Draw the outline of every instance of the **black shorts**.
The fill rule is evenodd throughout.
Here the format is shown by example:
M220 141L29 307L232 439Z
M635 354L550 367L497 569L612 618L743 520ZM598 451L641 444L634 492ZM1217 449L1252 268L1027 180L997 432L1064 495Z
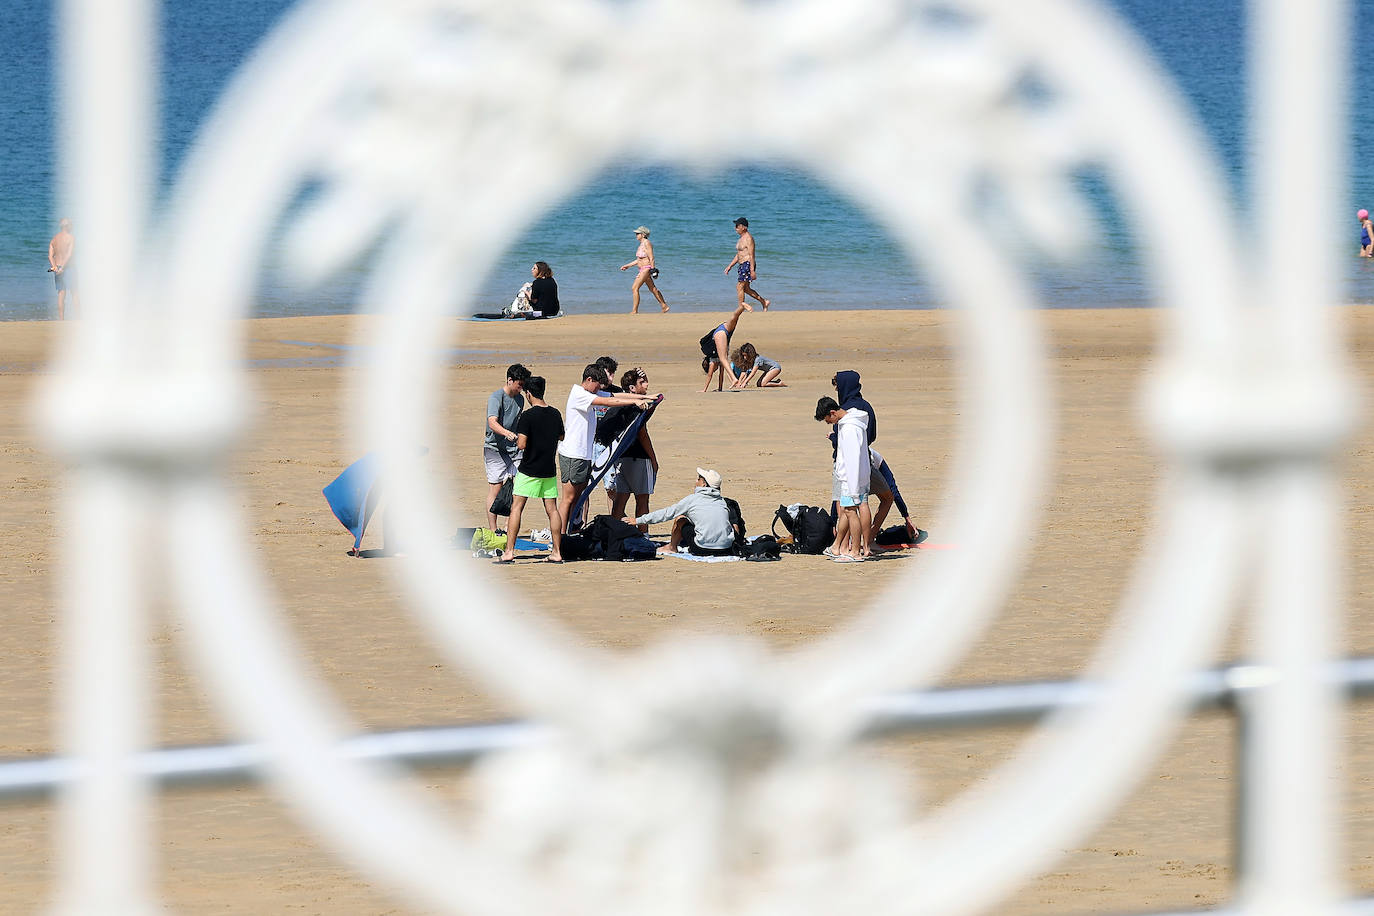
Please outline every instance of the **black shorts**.
M687 547L689 553L699 556L727 556L736 554L735 545L723 548L707 548L699 546L695 541L695 525L689 520L684 523L681 543Z

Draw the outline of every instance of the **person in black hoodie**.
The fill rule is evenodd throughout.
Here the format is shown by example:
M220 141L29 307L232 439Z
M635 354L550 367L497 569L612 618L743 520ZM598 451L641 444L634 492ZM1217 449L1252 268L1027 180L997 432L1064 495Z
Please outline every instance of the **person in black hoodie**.
M836 373L831 380L837 392L837 400L842 410L857 408L868 414L867 441L870 446L875 440L877 435L877 415L871 404L863 398L859 373L852 370L843 370ZM833 486L831 512L832 520L838 517L839 484L837 480ZM837 449L836 433L832 430L828 436L832 449L832 464L835 458Z
M851 370L842 370L832 377L832 385L836 388L837 394L836 399L842 409L847 410L852 407L856 407L868 413L870 419L867 434L869 444L875 443L877 436L877 417L872 405L863 398L859 372ZM833 432L831 436L832 446L834 442Z

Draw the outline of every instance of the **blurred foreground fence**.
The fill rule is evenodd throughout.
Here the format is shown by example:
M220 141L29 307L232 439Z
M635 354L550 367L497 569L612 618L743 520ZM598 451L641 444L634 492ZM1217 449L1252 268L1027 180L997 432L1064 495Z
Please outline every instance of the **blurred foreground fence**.
M1340 541L1335 463L1356 416L1332 309L1340 190L1344 3L1252 0L1253 210L1241 225L1202 134L1140 43L1102 6L1083 0L641 0L311 0L288 17L229 88L185 162L165 218L150 218L156 31L152 0L63 0L64 196L81 226L84 319L71 327L42 407L52 445L71 467L65 481L61 759L6 764L9 794L60 789L59 912L144 913L155 909L149 810L156 783L251 772L265 779L315 835L368 878L438 912L612 916L987 913L1107 818L1146 771L1191 707L1230 704L1241 717L1238 913L1288 915L1346 911L1333 762L1340 758L1339 692L1368 690L1366 660L1338 666ZM750 640L698 639L613 657L539 616L503 614L514 597L454 562L428 470L405 444L436 441L428 396L438 389L432 347L507 237L607 163L631 155L710 171L739 162L738 153L800 165L870 209L961 308L955 309L963 367L958 454L938 523L953 543L839 631L785 656ZM366 300L380 311L358 429L380 456L412 558L400 570L411 608L452 663L557 739L520 724L347 738L358 731L308 670L274 611L223 468L250 407L239 352L266 237L290 213L284 260L310 280L372 253ZM1052 256L1070 258L1095 236L1075 179L1087 167L1109 176L1150 265L1164 322L1143 413L1161 464L1154 529L1084 683L933 691L1000 608L1029 550L1048 473L1055 418L1032 310L1040 304L984 217L989 193L1018 230ZM920 811L908 782L861 739L876 730L1033 718L1051 710L1012 759L973 790L934 811ZM190 660L242 746L149 752L148 558L167 571ZM444 821L394 762L474 758L476 813L460 826ZM1251 598L1254 664L1206 675L1240 599ZM557 38L530 54L531 22ZM645 97L670 115L642 128ZM722 31L751 37L747 55L722 40Z

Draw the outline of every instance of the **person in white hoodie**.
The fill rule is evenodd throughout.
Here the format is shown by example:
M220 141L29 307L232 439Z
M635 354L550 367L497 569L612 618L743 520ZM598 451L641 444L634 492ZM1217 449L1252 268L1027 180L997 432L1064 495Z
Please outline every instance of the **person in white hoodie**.
M833 398L823 397L818 400L815 419L834 425L837 439L834 473L839 492L835 543L824 552L838 562L860 562L869 555L868 535L871 522L868 500L872 468L869 454L867 432L870 418L868 412L856 407L843 410Z

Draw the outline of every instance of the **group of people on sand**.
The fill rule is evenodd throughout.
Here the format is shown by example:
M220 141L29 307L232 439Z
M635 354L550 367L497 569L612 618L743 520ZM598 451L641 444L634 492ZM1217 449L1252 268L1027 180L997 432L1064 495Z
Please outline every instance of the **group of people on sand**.
M504 385L488 397L484 460L489 488L487 508L489 526L496 531L497 521L491 507L506 480L513 480L507 549L496 562L511 562L526 503L531 499L542 500L549 523L551 549L548 562L562 563L561 538L567 526L571 509L590 481L594 458L606 448L596 437L603 416L611 427L623 420L622 432L634 417L624 412L645 409L655 400L647 392L648 374L637 368L622 375L620 388L611 384L610 375L618 367L614 359L606 356L584 367L581 381L571 387L564 414L545 402L546 380L519 363L508 366ZM646 510L658 463L642 426L642 455L624 456L612 489L622 508L632 494Z
M512 480L512 501L508 525L508 545L495 562L512 563L527 500L542 500L549 523L551 550L547 562L562 563L562 538L570 526L572 511L598 469L604 469L615 448L621 455L604 476L608 516L647 532L650 525L673 521L670 539L661 549L707 556L737 553L742 544L743 524L737 504L723 496L720 472L698 466L695 490L670 506L648 511L660 464L647 424L640 424L628 446L623 442L639 413L658 402L649 391L649 374L636 366L611 382L619 363L606 355L583 368L580 381L571 387L563 414L545 401L546 381L519 363L508 366L504 385L489 396L483 458L490 490L487 501L488 521L493 531L498 525L491 506L505 483ZM872 443L877 439L877 413L863 396L859 373L845 369L831 379L836 394L819 399L814 419L830 424L833 466L832 511L835 515L835 541L823 552L838 562L861 562L870 556L875 538L895 503L914 543L925 534L915 527L888 464ZM870 513L869 496L878 496L878 511ZM635 509L626 512L632 496Z
M751 287L757 279L757 252L754 238L749 229L749 220L742 216L733 221L737 237L734 256L724 269L726 275L734 268L736 275L738 301L741 309L753 309L745 304L746 296L757 300L766 312L772 303ZM667 313L670 308L656 282L661 274L657 266L649 227L642 225L633 230L638 244L633 260L620 266L621 271L636 269L636 275L631 286L632 304L631 314L638 314L642 287L647 288L658 302L662 313Z

